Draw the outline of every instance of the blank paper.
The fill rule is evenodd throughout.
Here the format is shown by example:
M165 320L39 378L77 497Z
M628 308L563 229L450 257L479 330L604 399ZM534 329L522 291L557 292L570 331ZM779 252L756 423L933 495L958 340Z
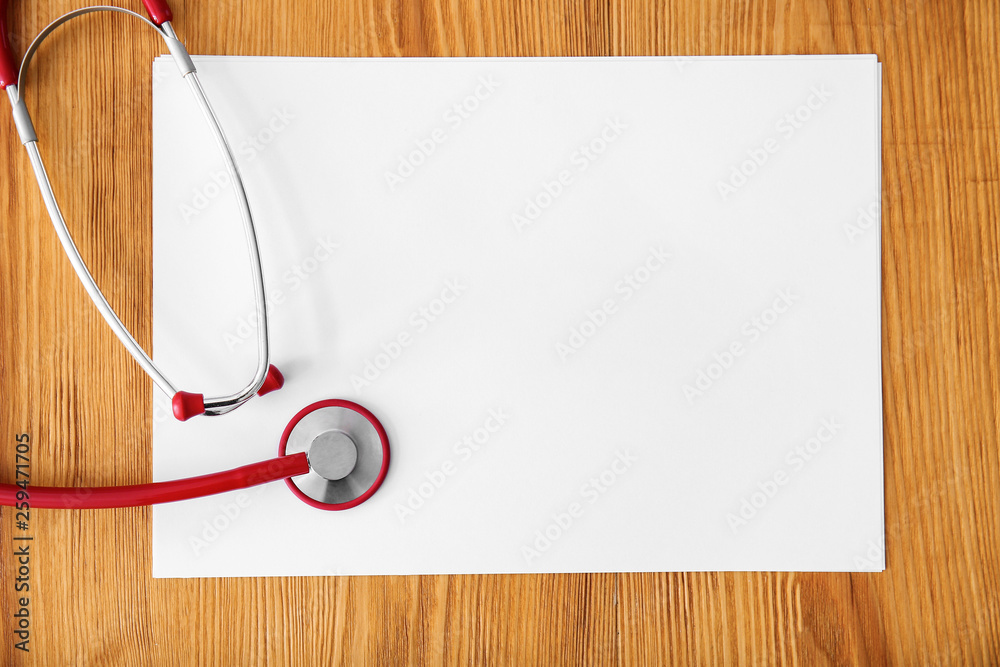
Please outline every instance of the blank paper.
M286 386L223 417L173 421L165 395L154 395L153 475L157 481L212 472L275 456L281 431L296 411L321 398L344 398L366 405L385 425L393 452L388 477L369 502L340 513L305 506L282 483L153 509L153 573L156 577L725 570L880 570L884 567L880 323L880 68L875 56L818 57L487 59L340 59L201 57L194 60L241 165L257 223L271 315L272 362L285 373ZM246 248L228 177L197 106L170 59L154 62L154 358L181 389L215 395L236 390L249 380L256 362L255 321Z

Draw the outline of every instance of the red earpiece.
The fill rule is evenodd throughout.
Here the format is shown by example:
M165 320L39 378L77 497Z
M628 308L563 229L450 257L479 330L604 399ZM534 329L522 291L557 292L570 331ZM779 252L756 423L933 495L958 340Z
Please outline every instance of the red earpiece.
M151 20L157 25L167 22L172 20L172 13L169 6L165 0L141 0L150 16Z
M9 85L13 85L17 83L19 67L11 47L7 26L7 0L0 0L0 89L4 89Z

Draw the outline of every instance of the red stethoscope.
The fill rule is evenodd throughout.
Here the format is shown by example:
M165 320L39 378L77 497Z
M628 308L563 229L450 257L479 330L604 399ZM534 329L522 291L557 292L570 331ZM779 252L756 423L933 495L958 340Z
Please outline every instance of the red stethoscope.
M182 422L197 415L218 416L236 409L256 395L260 396L283 387L284 379L276 367L269 363L267 306L259 249L251 209L231 147L200 83L193 61L171 26L172 13L165 0L142 0L150 18L120 7L94 6L71 11L46 26L30 44L19 66L12 54L6 26L7 0L0 0L0 88L7 90L17 133L27 152L45 204L57 234L74 269L98 310L135 360L160 389L172 398L173 415ZM202 394L177 390L140 346L110 306L83 261L62 216L38 148L38 139L22 94L24 78L39 44L65 21L96 11L124 13L151 26L161 36L208 122L229 171L239 205L251 263L257 318L258 365L252 380L239 391L223 397L206 397ZM277 458L222 472L181 480L120 487L21 487L17 485L0 485L0 505L12 506L27 499L34 508L104 508L137 506L177 501L221 493L283 479L296 496L313 507L336 511L356 506L373 495L386 476L390 456L388 436L377 418L365 408L347 400L325 400L309 405L294 416L282 433Z

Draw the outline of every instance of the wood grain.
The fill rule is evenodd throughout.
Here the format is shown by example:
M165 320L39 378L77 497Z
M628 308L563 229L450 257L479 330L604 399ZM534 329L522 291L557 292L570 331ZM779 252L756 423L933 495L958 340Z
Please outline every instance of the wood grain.
M822 664L1000 665L1000 222L1000 5L994 0L803 0L636 2L549 0L343 0L333 3L174 0L175 26L193 53L316 56L524 56L709 54L876 53L884 64L883 337L886 526L888 570L879 574L710 573L543 576L482 576L152 580L149 510L33 512L30 655L14 650L13 514L0 509L0 654L5 664L328 664ZM33 441L32 478L34 484L133 484L151 479L150 382L123 350L90 304L57 243L8 113L0 114L0 146L7 181L0 191L0 438L0 480L14 481L14 437L27 432ZM58 195L83 255L120 316L148 349L151 335L150 63L161 47L133 19L98 16L65 27L40 52L26 92ZM10 9L16 46L75 3L23 1Z

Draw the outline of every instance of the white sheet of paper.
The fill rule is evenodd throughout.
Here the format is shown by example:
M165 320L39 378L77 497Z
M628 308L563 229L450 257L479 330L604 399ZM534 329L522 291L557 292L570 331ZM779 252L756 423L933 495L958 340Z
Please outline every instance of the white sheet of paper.
M159 481L222 470L275 456L281 431L299 409L322 398L346 398L366 405L385 424L393 450L385 485L366 503L345 512L325 512L302 504L282 483L153 509L153 575L157 577L719 570L880 570L884 567L880 318L880 68L874 55L825 57L502 59L320 59L199 57L194 60L241 164L256 219L271 308L272 360L286 375L286 387L222 417L175 422L163 394L154 395L154 479ZM248 382L256 361L252 296L244 238L222 161L190 92L168 58L154 62L154 358L181 389L219 395Z

